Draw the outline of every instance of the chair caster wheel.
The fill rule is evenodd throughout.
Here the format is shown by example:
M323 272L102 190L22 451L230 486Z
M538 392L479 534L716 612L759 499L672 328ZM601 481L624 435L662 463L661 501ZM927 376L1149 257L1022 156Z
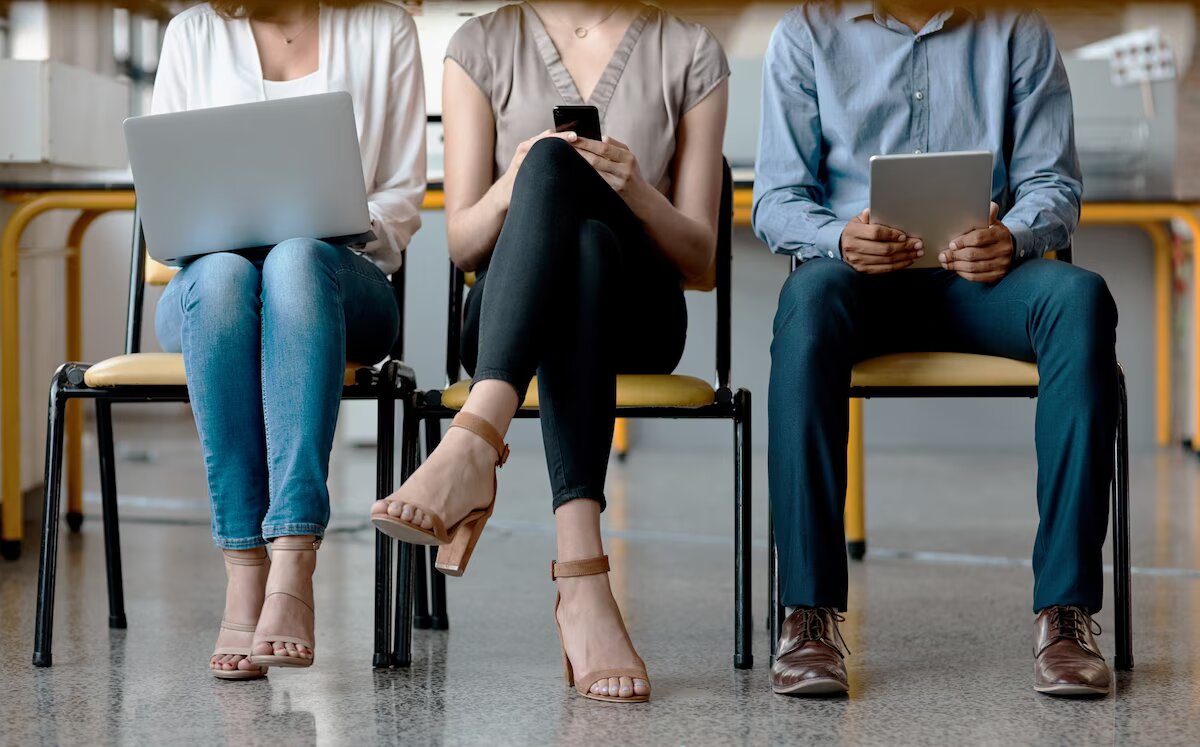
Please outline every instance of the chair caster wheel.
M856 561L860 561L864 559L866 552L866 541L851 541L847 543L847 550L850 557L851 558Z
M5 560L12 561L19 559L21 552L21 542L17 540L0 541L0 554Z
M76 533L80 532L84 519L83 514L78 512L68 512L66 516L67 524L71 532Z

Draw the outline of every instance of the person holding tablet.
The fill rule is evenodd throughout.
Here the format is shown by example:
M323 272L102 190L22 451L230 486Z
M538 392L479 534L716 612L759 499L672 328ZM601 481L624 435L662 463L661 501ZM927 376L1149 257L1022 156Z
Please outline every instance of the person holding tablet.
M209 668L221 679L250 679L263 676L268 666L307 667L314 661L313 575L317 549L329 518L328 465L347 359L367 363L385 358L398 332L398 312L387 274L399 268L403 251L418 228L425 185L425 101L415 23L403 10L385 2L293 2L215 2L198 5L174 17L167 30L151 108L155 114L340 90L350 93L354 102L374 241L359 247L336 246L302 235L262 253L214 253L185 264L166 289L156 312L156 332L164 350L183 353L190 397L203 450L211 503L213 540L224 553L228 579L224 617ZM271 563L263 547L273 545Z
M440 545L437 565L447 574L461 575L495 500L495 471L508 454L502 439L536 372L559 551L552 570L560 595L556 611L568 680L585 697L625 703L648 700L651 685L609 587L600 529L607 461L614 428L616 373L670 373L680 359L687 329L682 283L711 281L716 246L729 66L712 33L647 4L619 1L518 3L467 21L449 43L444 77L445 175L447 225L451 259L478 278L467 300L462 356L475 380L469 398L436 450L398 491L372 508L372 521L385 532L409 541ZM596 106L584 133L599 121L603 140L550 130L556 106Z
M836 627L847 604L847 571L842 518L846 485L847 400L853 363L888 352L930 350L981 353L1037 362L1041 379L1036 424L1040 525L1034 551L1035 689L1069 696L1107 693L1111 675L1095 641L1093 616L1102 604L1102 563L1116 418L1115 304L1102 277L1066 263L1038 260L1048 251L1068 247L1079 217L1081 186L1068 81L1051 32L1036 12L974 9L915 0L903 2L807 3L787 13L774 32L765 59L762 126L753 211L754 230L774 252L798 256L803 262L784 284L775 321L769 399L769 480L787 618L772 679L775 692L801 695L847 691L845 651ZM991 220L939 247L873 221L868 207L868 162L877 154L989 150L994 154ZM905 270L916 258L934 253L941 268Z

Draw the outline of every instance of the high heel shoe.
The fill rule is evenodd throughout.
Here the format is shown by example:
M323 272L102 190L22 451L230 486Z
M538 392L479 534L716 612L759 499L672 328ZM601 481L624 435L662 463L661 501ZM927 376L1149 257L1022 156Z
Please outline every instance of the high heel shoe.
M566 686L573 686L577 692L584 697L605 702L632 703L648 702L650 695L634 695L623 697L597 694L590 691L592 686L600 680L616 677L626 677L650 682L643 660L634 653L638 663L638 667L597 670L576 677L572 664L567 654L561 626L557 614L561 599L561 594L557 594L554 613L556 627L559 635ZM551 579L607 574L610 569L607 555L583 560L564 562L551 561ZM631 650L633 646L626 630L624 634Z
M388 503L397 500L419 509L430 518L433 526L427 529L387 513L373 513L371 519L373 525L389 536L408 543L423 545L439 545L435 567L446 575L462 576L487 521L494 510L497 488L497 481L494 473L491 501L486 508L473 510L452 526L446 527L444 518L425 506L419 497L411 498L403 495L404 485L389 498ZM461 411L455 416L450 427L464 429L481 438L497 452L496 470L504 466L509 454L509 448L496 428L484 418Z
M315 614L314 603L310 583L308 593L301 596L291 590L273 587L269 578L263 607L273 595L283 595L305 606L314 615L314 623L310 628L311 632L307 639L300 637L265 633L260 629L256 629L252 644L252 650L264 643L272 644L273 651L277 643L291 643L308 648L311 653L311 657L305 657L269 654L250 654L249 659L252 664L259 666L274 666L300 668L310 667L315 659ZM310 541L294 537L285 536L275 538L272 542L272 552L290 551L295 552L316 552L322 544L320 540Z
M220 669L213 667L210 656L210 669L215 678L229 680L250 680L266 677L267 667L248 670L237 668L230 670ZM262 558L247 558L223 551L227 577L230 575L229 565L242 566L269 566L269 559L264 548ZM212 653L212 657L228 655L235 655L250 658L252 647L226 646L217 646ZM256 628L257 619L254 623L236 623L222 619L220 629L253 634Z

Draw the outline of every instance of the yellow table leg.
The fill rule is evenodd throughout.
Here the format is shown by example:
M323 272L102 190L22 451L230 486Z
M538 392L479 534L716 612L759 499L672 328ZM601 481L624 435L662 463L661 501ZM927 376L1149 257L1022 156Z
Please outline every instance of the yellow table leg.
M614 425L613 448L619 460L624 460L628 454L630 445L629 436L629 423L627 419L623 418L617 418Z
M1186 211L1178 217L1186 224L1191 235L1192 269L1192 313L1193 361L1200 361L1200 254L1196 251L1200 243L1200 222L1193 211ZM1191 402L1192 426L1196 432L1191 433L1192 450L1200 453L1200 365L1194 365L1191 380Z
M1173 247L1170 234L1161 223L1145 223L1140 226L1152 241L1154 252L1155 340L1156 380L1155 435L1157 445L1162 447L1170 444L1172 429L1172 401L1173 397L1172 370L1171 308L1173 295Z
M5 558L14 559L19 552L23 521L20 473L21 453L20 449L19 314L18 246L21 234L29 218L23 219L19 207L7 224L0 240L0 363L0 462L3 473L0 485L0 543Z
M849 430L847 460L847 490L844 513L844 520L847 545L850 556L855 559L863 559L866 546L864 465L864 401L860 398L851 398L849 402Z
M135 197L132 192L77 192L63 191L45 193L19 202L0 235L0 359L3 363L0 367L0 469L4 470L0 484L0 553L7 559L15 559L19 554L23 528L20 469L21 449L19 302L19 243L24 230L35 217L50 210L94 210L99 212L134 209Z
M68 236L65 266L64 312L65 324L66 360L76 362L82 360L82 301L81 254L83 239L90 226L102 213L95 211L84 211L75 221ZM82 496L83 472L82 461L83 409L80 401L66 401L65 431L67 506L67 522L72 530L78 531L83 521Z

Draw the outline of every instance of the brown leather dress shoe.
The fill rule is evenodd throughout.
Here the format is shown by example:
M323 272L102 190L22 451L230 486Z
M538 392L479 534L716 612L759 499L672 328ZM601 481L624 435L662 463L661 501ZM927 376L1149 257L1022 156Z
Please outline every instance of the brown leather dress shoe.
M849 652L836 624L845 619L831 608L797 608L784 622L777 656L771 672L774 693L797 696L828 695L848 693L848 680L843 656Z
M1101 632L1099 626L1083 609L1073 606L1056 606L1042 610L1035 622L1035 637L1034 688L1037 692L1063 696L1092 696L1107 695L1111 685L1110 671L1094 637Z

